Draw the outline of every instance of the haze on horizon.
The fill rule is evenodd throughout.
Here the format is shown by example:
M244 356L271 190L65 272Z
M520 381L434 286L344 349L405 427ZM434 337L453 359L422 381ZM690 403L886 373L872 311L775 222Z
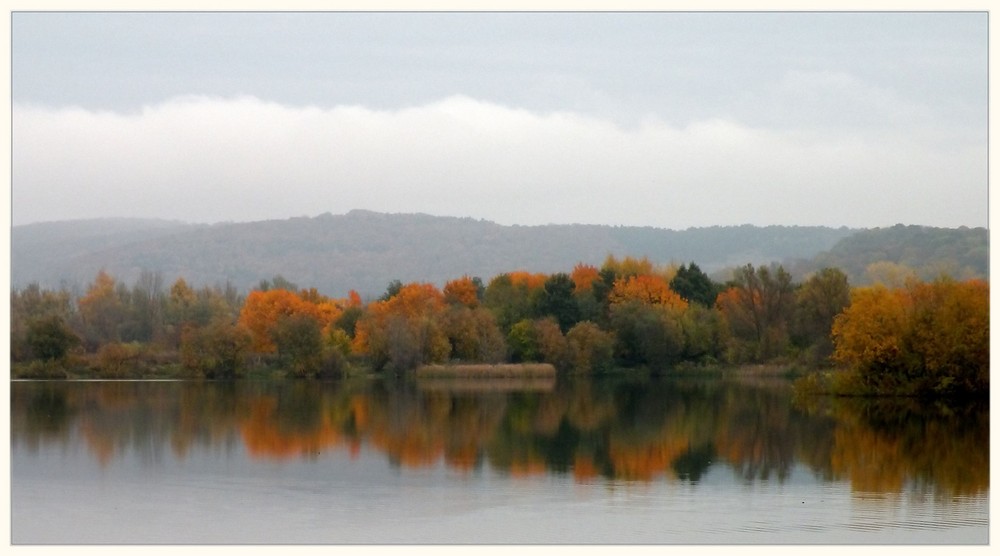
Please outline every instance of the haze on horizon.
M89 13L15 12L12 16L12 224L121 215L198 222L244 221L346 213L351 209L469 217L507 224L585 223L680 228L737 224L873 227L905 223L947 227L987 225L987 13L669 13Z

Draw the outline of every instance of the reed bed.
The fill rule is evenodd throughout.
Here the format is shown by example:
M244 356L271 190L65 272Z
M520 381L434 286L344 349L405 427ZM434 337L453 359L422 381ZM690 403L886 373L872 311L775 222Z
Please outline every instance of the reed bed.
M424 365L416 369L416 377L450 377L473 378L499 378L545 376L555 376L556 370L553 365L545 363L526 363L524 364L468 364Z
M492 377L487 380L480 378L470 378L447 376L435 376L431 377L421 377L417 379L418 390L432 392L465 393L498 393L521 392L550 392L555 389L556 380L555 376L549 377Z

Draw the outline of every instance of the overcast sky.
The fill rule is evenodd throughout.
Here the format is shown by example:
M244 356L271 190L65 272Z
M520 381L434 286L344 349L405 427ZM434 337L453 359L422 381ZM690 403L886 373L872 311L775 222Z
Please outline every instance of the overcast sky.
M987 13L307 13L16 13L12 15L13 224L106 216L154 217L197 222L243 221L343 213L355 208L481 218L504 224L586 223L654 226L665 228L740 224L872 227L900 224L987 226Z

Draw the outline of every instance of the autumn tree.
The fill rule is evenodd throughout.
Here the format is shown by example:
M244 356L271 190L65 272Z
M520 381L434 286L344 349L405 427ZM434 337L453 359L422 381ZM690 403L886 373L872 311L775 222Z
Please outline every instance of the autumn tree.
M59 360L64 358L72 347L80 343L80 339L69 327L61 315L51 314L47 316L36 318L29 323L26 335L26 343L29 348L32 357L43 360Z
M195 306L198 300L197 294L194 289L190 287L184 278L180 277L171 285L167 301L166 311L168 323L178 329L195 319Z
M508 274L513 285L523 287L530 292L536 292L543 287L549 276L543 273L533 273L522 270L518 270Z
M629 256L619 259L613 255L609 254L602 265L601 270L610 272L617 278L626 278L631 276L644 275L652 275L656 273L653 263L646 257L637 258Z
M445 301L450 304L457 304L472 308L478 306L481 295L480 287L482 283L470 277L464 276L461 278L449 281L445 285L443 289L443 293L445 297Z
M597 323L606 321L606 303L607 297L600 271L595 266L578 263L574 268L570 276L574 284L573 295L576 301L580 320L587 320Z
M912 353L911 365L923 371L918 390L940 393L964 392L988 392L989 372L989 287L986 281L978 279L958 282L945 277L931 282L918 282L908 287L913 301L913 310L907 346Z
M903 287L909 281L917 278L917 274L914 269L906 265L886 260L881 260L869 264L865 269L864 276L871 284L880 285L891 288Z
M321 332L328 332L340 316L342 312L335 301L308 291L298 293L282 289L272 289L265 291L255 290L247 296L238 320L251 334L253 341L252 349L259 353L275 353L278 348L274 340L275 329L281 319L295 315L304 315L314 320L320 328Z
M613 365L614 336L609 332L602 330L595 323L587 321L581 321L571 328L566 335L566 367L574 372L584 373L607 370Z
M219 318L204 326L196 326L192 324L185 326L180 343L181 361L184 368L206 378L221 379L228 379L240 376L244 373L252 341L250 333L242 326L227 319Z
M809 352L809 359L817 363L827 360L834 350L831 335L833 320L850 302L850 288L846 274L836 268L824 268L805 281L795 292L795 303L793 327L791 335L794 343Z
M662 367L679 361L684 349L684 335L680 320L689 305L678 294L671 290L665 278L655 275L639 274L623 276L616 279L608 298L610 303L610 325L616 339L616 352L620 360L627 365L647 365Z
M558 369L564 369L569 362L569 354L567 341L556 320L552 317L537 319L524 319L513 325L507 336L507 343L510 349L512 360L516 362L541 362L550 363Z
M724 347L721 315L713 308L707 308L698 303L692 303L683 312L678 320L683 336L684 347L681 356L683 360L695 362L714 363L721 359Z
M89 349L94 349L102 343L116 341L120 339L119 327L124 319L124 308L121 300L116 290L116 281L111 275L102 270L98 274L86 293L77 303L79 312L85 328L84 340Z
M140 343L125 343L117 341L110 341L100 345L93 363L97 371L102 378L123 378L136 371L141 363L143 347Z
M170 345L176 346L179 342L182 331L189 326L205 326L217 319L236 319L242 310L244 299L229 282L222 286L194 288L182 277L178 277L171 286L165 300L165 334Z
M568 344L558 322L552 317L535 320L534 325L535 337L539 356L542 362L551 364L558 369L565 369L568 362Z
M680 313L666 310L662 307L632 299L614 303L611 308L610 325L615 338L615 355L626 366L647 365L654 367L664 367L680 361L684 348L684 332L679 319Z
M730 359L737 361L766 361L784 353L789 342L788 329L794 302L794 288L790 276L782 266L761 266L756 269L749 264L736 270L730 287L719 295L715 304L721 312L730 337Z
M125 290L123 297L128 301L124 303L125 319L120 328L122 339L126 341L134 341L147 343L157 339L161 339L164 330L165 320L166 295L163 289L163 277L158 273L147 271L142 271L139 277L130 289Z
M539 353L537 337L535 331L534 322L530 319L522 319L510 327L510 330L507 335L507 342L510 348L513 362L532 362L539 361Z
M411 283L401 287L397 293L387 298L370 304L367 312L357 323L352 347L355 353L368 356L376 369L389 368L398 371L410 370L424 363L438 363L446 361L451 351L451 345L442 325L446 305L443 293L431 284Z
M633 301L643 304L660 306L661 307L682 310L688 305L678 294L671 289L666 280L661 277L653 275L630 275L615 280L609 299L613 305Z
M593 288L593 284L601 279L599 271L595 266L582 263L577 263L571 272L570 277L574 284L574 293L580 293L591 292Z
M451 305L443 317L444 330L451 345L451 358L463 361L472 361L498 363L506 359L507 351L506 343L491 312L481 307L472 308L462 305Z
M280 316L270 331L270 336L275 346L280 363L290 371L293 377L312 377L318 375L323 359L323 344L321 324L317 318L305 312L297 312Z
M489 282L484 291L484 305L492 311L495 316L499 327L504 334L508 333L514 324L526 318L533 318L535 314L535 301L545 280L543 276L534 275L521 271L509 273L503 273L496 276Z
M928 283L911 280L905 287L892 289L879 285L852 290L850 306L834 319L834 359L850 368L841 384L864 393L887 394L942 394L987 392L989 379L989 286L982 280L959 282L943 279Z
M71 327L76 319L69 292L65 290L54 291L41 288L38 283L33 283L19 290L12 290L10 301L10 339L11 361L24 361L35 357L28 335L32 325L41 321L51 321L57 318L64 326Z

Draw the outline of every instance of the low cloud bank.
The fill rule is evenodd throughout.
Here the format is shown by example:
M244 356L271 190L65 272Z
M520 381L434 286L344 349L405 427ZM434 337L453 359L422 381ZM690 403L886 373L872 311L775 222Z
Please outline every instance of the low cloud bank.
M986 226L986 146L949 145L903 129L844 132L754 128L724 119L708 120L677 128L650 118L628 129L599 118L566 112L536 113L459 96L388 112L358 106L290 107L253 98L181 97L129 114L15 104L13 112L13 223L112 216L158 217L196 222L244 221L344 212L355 207L386 212L413 212L481 218L507 224L583 223L639 225L673 228L750 223L873 227L901 223L943 226Z

